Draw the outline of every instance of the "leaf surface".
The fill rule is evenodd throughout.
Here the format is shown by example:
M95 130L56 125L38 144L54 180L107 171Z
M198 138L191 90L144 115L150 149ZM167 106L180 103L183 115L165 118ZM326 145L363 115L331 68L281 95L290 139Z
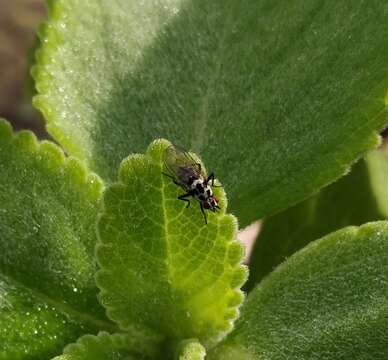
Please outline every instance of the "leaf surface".
M70 153L86 160L92 168L105 179L113 179L118 165L123 157L132 152L143 152L149 142L156 138L165 137L198 153L223 182L230 197L231 210L237 214L242 225L281 210L307 197L342 175L353 161L378 142L376 132L387 123L386 96L388 85L387 57L388 17L387 4L380 0L353 0L344 2L308 1L274 2L270 0L213 0L172 0L154 1L102 0L94 1L50 0L50 20L41 30L42 47L37 56L37 65L33 71L39 95L35 99L35 104L46 117L49 131Z
M388 192L383 189L388 189L388 158L380 149L369 153L365 160L360 161L352 168L351 173L328 187L323 189L316 195L295 206L264 221L263 227L255 243L250 259L250 275L245 287L246 291L252 289L255 284L259 283L264 276L268 274L280 263L310 242L346 226L355 225L360 225L364 223L388 218Z
M0 340L0 359L42 359L59 352L68 341L74 341L85 331L94 332L100 329L112 329L116 328L106 317L96 298L97 290L94 281L95 264L93 258L96 239L95 225L102 189L102 184L98 177L88 173L78 161L72 158L66 158L61 150L51 142L39 143L31 132L23 131L14 135L8 123L1 119L0 124Z
M119 172L119 181L108 187L104 195L104 211L99 222L100 241L97 247L97 258L101 268L97 274L97 283L101 290L101 300L107 309L108 316L125 329L143 325L162 335L177 341L190 338L197 338L203 343L208 344L230 330L234 320L238 315L237 307L243 298L240 288L246 277L246 269L240 264L243 254L242 246L235 240L237 228L236 218L226 213L226 198L222 188L214 188L214 192L219 199L221 210L217 213L208 213L208 225L205 224L197 202L192 199L190 208L176 198L185 191L163 175L165 149L171 144L164 140L158 140L151 144L145 155L132 155L122 162Z
M316 360L348 359L381 360L388 358L388 227L388 222L368 223L359 228L351 227L338 231L312 243L291 257L266 278L249 295L242 309L241 316L234 330L225 341L211 352L208 360L256 360Z

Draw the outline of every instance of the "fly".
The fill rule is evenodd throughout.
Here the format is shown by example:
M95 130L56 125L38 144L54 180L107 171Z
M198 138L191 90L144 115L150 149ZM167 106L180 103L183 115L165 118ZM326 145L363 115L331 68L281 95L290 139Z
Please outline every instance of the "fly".
M164 159L166 169L168 170L169 174L163 172L164 175L172 179L174 183L184 189L185 193L179 196L178 199L187 202L186 208L190 207L190 197L192 197L198 201L206 224L207 224L207 219L205 210L209 210L213 212L220 210L219 201L213 194L211 186L218 187L214 185L214 174L212 173L208 176L199 162L194 159L188 152L173 145L170 145L165 151L165 155Z

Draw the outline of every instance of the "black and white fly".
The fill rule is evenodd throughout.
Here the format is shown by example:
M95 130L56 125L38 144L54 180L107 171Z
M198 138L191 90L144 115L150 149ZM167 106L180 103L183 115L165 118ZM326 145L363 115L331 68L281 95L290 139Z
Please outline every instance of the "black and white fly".
M187 207L191 206L189 197L192 197L199 202L201 211L204 217L205 223L207 225L207 219L205 210L209 210L215 212L220 209L219 205L219 201L213 194L211 186L217 187L214 184L214 175L212 172L208 177L200 163L193 158L190 153L178 147L171 145L165 151L165 155L164 159L166 168L169 173L162 173L166 176L172 179L174 183L184 189L185 193L179 196L178 199L187 202Z

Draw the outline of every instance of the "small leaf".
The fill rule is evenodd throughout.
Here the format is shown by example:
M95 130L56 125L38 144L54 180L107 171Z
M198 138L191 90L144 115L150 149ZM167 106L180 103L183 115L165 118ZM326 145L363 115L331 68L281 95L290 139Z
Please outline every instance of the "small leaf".
M353 167L350 174L342 178L337 182L322 190L318 194L295 206L266 220L254 246L250 260L250 268L249 279L245 287L246 291L252 289L261 279L272 271L277 265L310 242L346 226L355 225L360 225L369 221L384 219L388 217L388 211L382 211L381 206L388 204L388 195L380 194L380 189L388 188L387 176L388 172L388 159L379 151L371 153L366 159L359 162ZM384 160L386 165L382 167Z
M83 336L74 344L68 345L65 349L63 355L56 357L52 360L109 360L136 360L156 358L154 339L149 339L145 337L134 337L129 334L115 334L111 335L105 332L100 332L97 336L87 335Z
M164 137L200 153L207 164L222 180L229 195L231 208L243 226L258 218L270 215L302 200L342 175L353 161L378 143L377 133L387 122L386 97L388 86L388 14L386 2L381 0L315 1L295 0L291 2L205 0L190 1L176 0L147 1L101 0L96 1L50 0L50 19L41 35L43 45L37 56L37 66L33 70L39 95L34 102L46 117L49 131L71 154L87 160L92 169L106 179L112 179L122 158L132 152L143 152L149 142L156 138Z
M94 248L96 240L95 225L102 189L102 185L98 177L88 173L78 161L72 158L66 158L61 150L54 144L46 141L39 143L31 132L23 131L14 136L8 123L1 119L0 124L0 309L0 358L11 359L41 359L59 352L68 341L74 341L85 331L95 332L99 329L113 329L117 328L106 318L103 309L96 299L97 290L94 280L95 265L94 258Z
M235 239L237 226L235 217L226 214L226 198L222 188L215 188L214 192L220 201L221 211L215 214L209 212L206 226L196 201L189 208L176 198L184 191L164 175L164 153L170 142L159 140L151 144L145 155L132 155L122 162L119 173L119 182L108 187L104 196L104 210L99 223L100 242L97 246L97 256L101 269L97 274L97 282L101 290L101 300L108 310L108 316L119 324L123 330L136 325L144 325L157 332L176 339L198 338L203 343L209 344L209 339L214 339L231 329L233 321L238 315L237 307L244 297L239 289L246 277L245 268L240 264L243 254L241 246Z
M180 353L178 357L178 360L204 360L206 355L206 351L205 349L197 340L193 339L188 339L190 340L184 340L180 345Z
M250 293L242 309L241 316L234 330L224 342L210 353L209 360L249 360L305 360L318 359L322 360L343 359L384 360L388 358L388 222L368 223L360 228L351 227L338 231L310 244L287 260Z

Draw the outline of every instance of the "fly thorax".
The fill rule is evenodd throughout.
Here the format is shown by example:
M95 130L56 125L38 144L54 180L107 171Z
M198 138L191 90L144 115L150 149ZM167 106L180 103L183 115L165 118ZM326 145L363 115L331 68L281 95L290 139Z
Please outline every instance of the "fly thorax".
M197 179L195 180L194 180L191 186L191 190L193 191L195 197L200 200L204 200L206 195L205 190L206 187L204 183L203 179Z
M207 185L203 179L197 179L192 183L191 188L195 197L200 201L204 201L206 200L213 195L210 187L208 184Z
M203 187L203 180L201 179L195 179L192 183L191 185L191 189L194 190L199 190L199 192L202 185Z
M208 185L206 185L205 188L206 197L208 198L213 196L213 193L211 187Z

